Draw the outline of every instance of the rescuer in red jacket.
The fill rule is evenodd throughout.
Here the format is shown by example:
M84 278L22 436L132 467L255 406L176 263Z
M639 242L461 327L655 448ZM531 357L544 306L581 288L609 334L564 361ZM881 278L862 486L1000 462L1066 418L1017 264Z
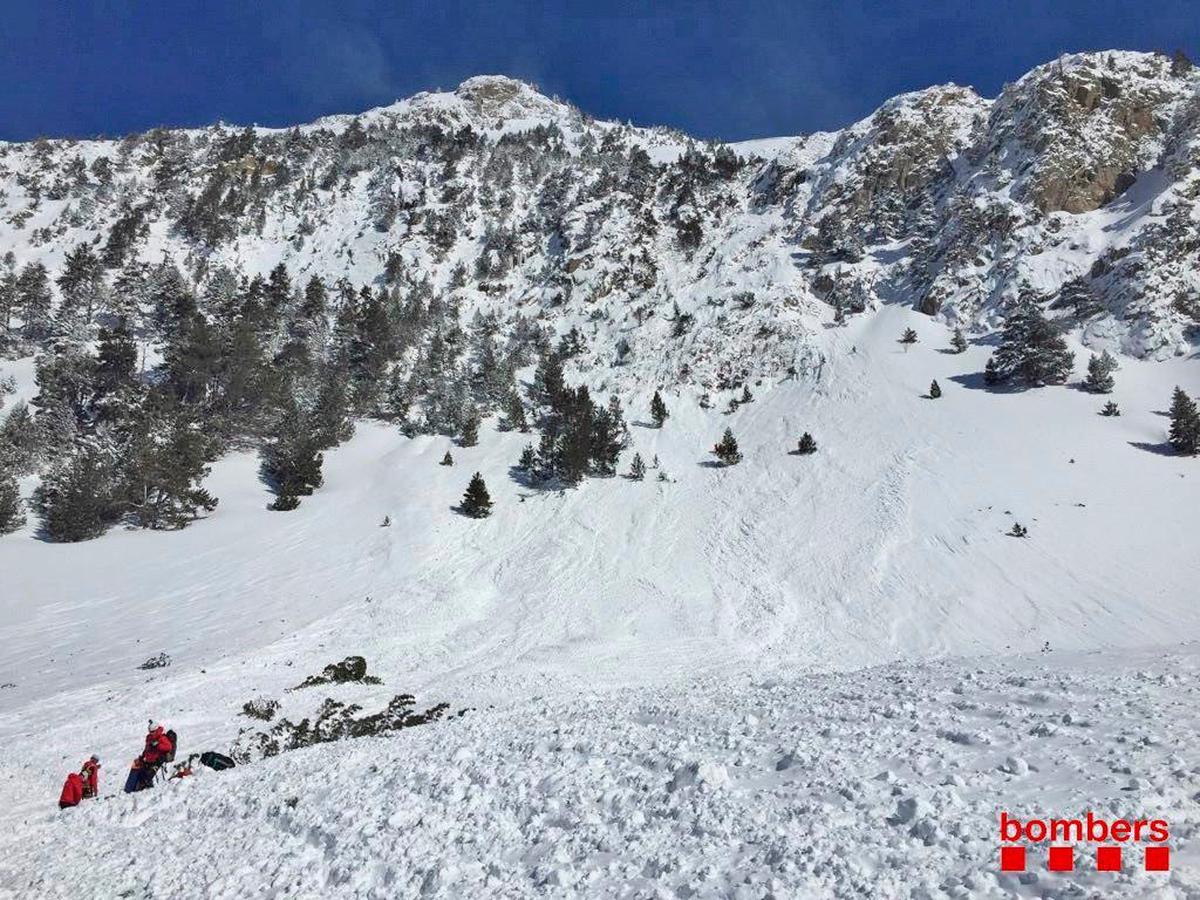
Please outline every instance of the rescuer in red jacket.
M161 725L151 722L141 757L144 763L151 767L157 768L164 761L170 758L175 749L170 739Z
M100 760L98 756L93 754L90 758L83 763L80 773L83 782L82 791L82 799L98 797L99 789L99 780Z

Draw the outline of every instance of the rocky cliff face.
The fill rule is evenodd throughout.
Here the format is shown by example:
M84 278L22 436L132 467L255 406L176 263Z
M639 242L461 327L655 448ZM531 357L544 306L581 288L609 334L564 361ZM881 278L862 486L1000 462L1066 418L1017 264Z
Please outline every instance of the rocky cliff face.
M451 93L428 93L356 116L337 116L285 130L217 126L197 131L159 130L114 141L41 141L0 146L0 246L14 269L38 259L57 275L71 246L92 243L107 267L105 296L112 299L140 265L171 257L201 289L227 266L264 273L283 261L297 278L313 274L446 297L464 315L493 314L503 330L535 319L560 334L575 326L585 339L574 366L606 382L680 382L708 388L753 374L800 373L818 363L810 334L828 320L898 301L978 332L995 328L1017 295L1033 293L1089 342L1140 355L1163 356L1185 351L1200 314L1198 175L1200 171L1200 76L1180 59L1113 51L1064 57L1035 69L990 101L961 86L941 86L894 98L867 119L838 133L727 145L699 142L674 132L598 121L528 85L502 77L472 78Z

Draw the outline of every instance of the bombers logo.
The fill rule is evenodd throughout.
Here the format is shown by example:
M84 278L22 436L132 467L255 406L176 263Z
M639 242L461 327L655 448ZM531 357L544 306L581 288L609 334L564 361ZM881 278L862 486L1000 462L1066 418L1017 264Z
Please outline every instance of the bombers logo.
M1075 871L1075 848L1069 844L1084 842L1095 844L1095 867L1097 871L1122 871L1124 844L1144 842L1141 867L1146 871L1169 871L1168 823L1163 819L1137 820L1116 819L1108 820L1094 816L1089 810L1084 818L1068 819L1030 819L1023 821L1002 811L999 818L1000 834L1000 868L1002 872L1024 872L1027 867L1027 843L1051 842L1047 852L1047 868L1051 871Z

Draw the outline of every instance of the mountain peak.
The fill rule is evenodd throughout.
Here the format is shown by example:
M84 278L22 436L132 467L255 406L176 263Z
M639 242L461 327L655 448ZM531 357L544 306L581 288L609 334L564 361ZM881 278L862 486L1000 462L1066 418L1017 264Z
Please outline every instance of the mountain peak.
M480 75L466 79L453 92L455 97L468 103L477 114L502 119L535 117L562 111L567 105L551 99L540 92L535 85L511 77L500 75Z

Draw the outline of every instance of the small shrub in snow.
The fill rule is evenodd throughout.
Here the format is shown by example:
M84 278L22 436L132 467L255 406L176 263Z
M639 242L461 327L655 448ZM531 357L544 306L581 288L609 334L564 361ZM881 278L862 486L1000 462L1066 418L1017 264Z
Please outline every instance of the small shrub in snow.
M158 655L150 658L137 667L140 670L149 670L167 667L171 664L171 659L167 653L163 652Z
M1120 411L1117 402L1109 400L1103 407L1100 414L1107 417L1111 417L1120 416Z
M310 676L298 685L295 690L318 685L334 683L339 684L347 683L378 684L382 683L378 677L367 674L367 664L364 657L356 655L350 655L340 662L327 665L320 675Z
M1027 537L1028 531L1026 527L1015 521L1008 534L1010 536L1021 538Z
M280 706L279 702L273 699L258 698L247 702L242 706L242 714L255 719L266 721L273 719Z
M323 702L314 720L306 717L296 724L283 718L266 732L241 731L230 754L237 762L243 763L312 745L350 738L378 735L401 729L425 724L440 719L450 707L444 702L419 713L412 711L416 699L410 694L395 695L382 712L355 718L362 708L356 704L347 704L328 698Z
M644 479L646 471L646 467L640 453L635 453L632 462L629 476L632 480L639 481Z
M943 395L937 380L932 380L929 391L929 397L932 399L938 399Z
M814 439L810 433L804 432L798 443L796 452L801 455L809 455L817 452L817 445Z
M915 330L911 328L906 328L899 340L900 344L905 345L906 352L910 345L917 343L919 339Z

